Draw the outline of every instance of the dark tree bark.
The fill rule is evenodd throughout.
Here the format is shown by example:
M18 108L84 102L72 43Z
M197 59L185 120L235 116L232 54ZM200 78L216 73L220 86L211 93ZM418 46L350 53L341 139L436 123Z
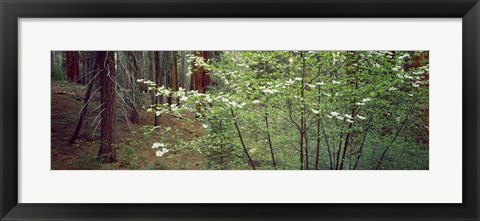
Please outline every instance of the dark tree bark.
M65 52L66 64L66 80L70 82L76 82L79 72L79 67L78 52L76 51L67 51Z
M55 51L51 51L51 65L52 71L54 66L54 65L56 62L56 52Z
M148 80L151 80L155 82L155 68L156 64L155 57L155 52L147 52L148 54L148 59L146 63L148 67ZM156 104L156 98L155 93L154 91L150 91L151 104L154 105Z
M339 166L340 159L340 155L343 139L343 135L344 125L343 127L344 122L342 122L342 126L340 135L339 140L339 146L336 154L335 169L336 170L338 170Z
M146 53L149 53L140 51L139 50L137 59L140 71L139 71L138 75L138 79L147 79L146 76L147 65L144 63L147 63L148 59L146 58L148 57ZM140 92L141 90L143 93L147 93L148 92L147 89L148 89L146 85L142 83L139 83Z
M84 53L89 53L87 52L78 52L77 57L78 55L78 68L79 76L77 78L77 83L79 83L85 85L89 82L87 82L87 79L88 81L86 72L85 67ZM84 67L83 68L83 73L80 73L80 66Z
M79 135L86 115L88 111L88 107L91 95L92 90L95 84L96 83L92 80L89 79L94 77L96 76L92 76L95 68L95 63L97 55L97 52L84 52L84 59L83 63L84 69L84 76L87 86L87 90L84 99L84 104L80 112L79 119L75 130L69 142L69 146L70 145L74 144Z
M253 170L256 170L256 168L248 151L243 140L243 137L238 125L237 120L236 122L236 117L234 113L233 109L230 109L231 115L234 121L234 124L238 134L241 144L243 148L244 152L246 155Z
M171 54L170 67L171 65L171 73L172 75L171 80L172 90L174 91L178 91L179 87L178 78L178 74L177 57L177 53L176 51L172 51ZM178 97L176 102L177 104L179 103L179 99Z
M268 114L268 113L265 109L265 120L267 132L267 136L270 150L272 159L272 162L275 170L277 169L276 166L276 162L275 158L274 151L271 138L269 125Z
M360 146L353 169L356 170L357 170L360 164L360 161L363 150L364 145L368 132L370 128L370 126L367 126L367 127L364 132L364 133Z
M102 105L101 120L101 142L100 147L98 153L98 157L101 162L106 163L111 163L117 161L115 148L113 146L114 141L115 109L115 78L116 76L114 52L110 51L99 51L97 57L96 66L99 71L100 82L101 90L101 101Z
M182 68L181 73L181 84L184 90L186 91L187 89L187 72L186 53L187 52L183 51L181 53L181 64Z
M317 144L316 151L315 166L315 170L318 170L319 168L319 160L320 144L320 128L321 126L320 121L320 117L318 113L317 118Z
M353 123L349 123L348 131L345 138L344 146L342 156L340 161L339 170L343 170L345 158L346 156L348 146L350 139L351 132L350 131L352 127Z
M172 55L171 57L172 52L168 51L165 51L164 54L164 60L165 78L165 86L170 89L173 89L172 84L172 78L173 80L172 73L172 64L171 66L172 60ZM172 104L172 97L171 95L167 97L167 102L168 104Z
M160 56L158 51L155 51L154 54L155 75L155 83L158 87L162 86L160 84L161 76L160 71L161 73L160 66ZM154 105L156 106L160 104L161 102L160 100L164 98L162 97L156 97L154 98L155 102ZM159 126L159 117L161 116L158 116L155 114L154 122L154 126Z
M69 145L71 145L75 142L79 135L83 122L87 112L89 101L90 99L93 86L93 83L89 83L88 86L85 96L84 101L84 105L82 109L81 110L78 122L75 130L74 133L69 142Z
M136 86L135 90L140 91L142 91L142 87L140 86L144 85L140 83L136 83L137 79L141 79L141 67L140 69L141 63L141 52L135 51L132 52L129 52L129 54L131 61L133 65L133 73L135 82L134 83Z
M132 76L128 76L128 79L130 79L131 83L130 87L132 92L133 100L130 105L130 114L129 118L132 123L138 123L140 120L139 108L141 104L140 91L141 91L140 84L136 82L139 78L140 74L140 68L139 61L140 57L138 52L128 52L129 59L130 61L129 63L131 67L133 73L133 80L131 80Z

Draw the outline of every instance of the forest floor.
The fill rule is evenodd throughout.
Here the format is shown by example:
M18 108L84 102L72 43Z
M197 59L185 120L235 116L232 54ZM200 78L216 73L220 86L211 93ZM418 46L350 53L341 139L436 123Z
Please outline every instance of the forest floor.
M192 170L201 169L203 160L201 154L190 149L172 150L161 157L157 157L155 153L156 149L152 149L152 144L161 140L167 143L176 143L175 139L190 140L205 133L199 122L187 122L183 119L171 115L165 114L160 117L160 129L150 130L154 123L154 113L147 112L143 107L140 113L140 119L137 124L130 124L117 116L115 131L116 136L115 145L118 162L109 164L99 163L96 158L99 149L100 127L96 128L99 118L100 96L98 92L94 94L88 107L88 112L78 138L71 147L68 143L74 132L79 118L79 113L83 105L86 88L82 85L56 81L52 81L51 90L51 170L65 170L132 169L168 169L173 170L187 169ZM151 102L148 94L142 94L142 99L145 107ZM180 130L174 130L170 128L183 128Z

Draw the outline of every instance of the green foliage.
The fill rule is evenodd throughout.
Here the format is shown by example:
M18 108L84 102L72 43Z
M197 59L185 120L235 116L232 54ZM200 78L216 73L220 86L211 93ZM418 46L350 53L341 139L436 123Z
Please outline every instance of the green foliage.
M127 146L117 151L118 157L117 157L120 163L126 164L128 168L133 170L138 168L138 157L136 153L134 148L129 146Z
M79 157L74 163L76 168L81 168L84 170L92 170L97 169L99 163L98 162L96 156L95 157L88 153L82 153Z
M318 146L318 169L428 169L428 60L422 60L426 52L399 51L395 52L385 51L226 51L219 56L206 62L192 55L191 60L196 68L208 70L213 82L206 93L182 90L176 91L163 87L157 87L152 81L142 81L158 96L172 96L182 101L182 105L157 104L148 110L159 115L166 113L181 117L193 112L197 115L196 121L204 127L206 134L194 140L181 142L178 146L198 151L206 160L203 166L209 169L250 169L252 163L259 169L315 169Z
M151 170L165 170L167 168L165 164L161 161L156 161L154 164L150 165L149 165L144 169Z
M57 81L62 80L64 80L65 75L65 71L63 69L61 63L55 63L51 68L51 77L52 79Z

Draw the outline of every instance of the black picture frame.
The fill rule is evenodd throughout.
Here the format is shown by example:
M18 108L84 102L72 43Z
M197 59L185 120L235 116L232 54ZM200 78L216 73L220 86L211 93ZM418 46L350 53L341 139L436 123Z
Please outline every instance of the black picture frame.
M0 0L1 29L0 90L0 160L0 216L2 220L188 220L332 220L479 220L479 213L479 105L480 17L480 5L478 0L258 0L144 0L140 1L132 0L109 1L105 0ZM386 18L390 17L421 18L429 17L434 18L454 17L462 18L463 70L462 79L463 107L463 204L457 204L28 204L18 203L18 73L18 18L62 18L82 17L91 18L176 17L210 17L214 18L237 17L359 17Z

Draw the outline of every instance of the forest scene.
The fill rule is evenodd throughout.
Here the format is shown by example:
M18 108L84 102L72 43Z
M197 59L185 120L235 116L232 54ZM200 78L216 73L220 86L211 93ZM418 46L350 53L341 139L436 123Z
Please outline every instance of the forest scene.
M51 51L51 170L429 170L429 51Z

